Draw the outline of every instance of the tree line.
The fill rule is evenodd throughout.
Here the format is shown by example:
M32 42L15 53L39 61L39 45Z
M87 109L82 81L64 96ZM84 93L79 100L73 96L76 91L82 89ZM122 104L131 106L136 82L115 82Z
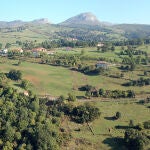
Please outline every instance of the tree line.
M97 90L94 86L88 85L87 85L80 87L79 90L87 92L85 94L85 95L87 98L94 97L98 97L111 98L115 98L113 99L120 98L134 98L135 96L135 95L134 91L130 90L125 91L121 90L106 90L102 88L101 88Z
M145 79L141 77L142 78L136 79L138 80L133 80L129 82L122 84L125 86L141 86L150 85L150 78L145 78Z

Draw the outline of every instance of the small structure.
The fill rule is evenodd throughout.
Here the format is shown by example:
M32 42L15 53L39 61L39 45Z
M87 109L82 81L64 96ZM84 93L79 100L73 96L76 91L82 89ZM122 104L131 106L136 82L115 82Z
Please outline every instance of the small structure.
M36 48L32 49L32 54L33 52L34 57L36 57L40 55L40 53L44 52L48 52L47 51L45 48L39 47L40 48Z
M46 53L49 55L52 55L56 52L54 51L47 51Z
M10 51L14 52L23 53L23 52L22 48L16 48L18 49L13 49Z
M100 68L100 67L105 69L109 68L107 67L111 65L107 62L103 61L99 61L96 65L96 68Z
M104 44L100 42L97 44L97 47L101 47L100 48L104 46Z
M8 53L8 49L2 49L0 52L2 54L7 54Z
M28 91L24 91L24 95L26 96L30 96L29 95Z
M42 47L38 47L40 48L36 48L32 49L32 52L46 52L48 51L44 48Z

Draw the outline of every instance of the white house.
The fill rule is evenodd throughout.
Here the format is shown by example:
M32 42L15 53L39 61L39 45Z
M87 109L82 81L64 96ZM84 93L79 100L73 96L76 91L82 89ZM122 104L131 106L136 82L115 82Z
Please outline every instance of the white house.
M97 44L97 47L103 47L104 45L104 44L100 42L100 43Z
M96 65L97 68L103 67L101 68L107 69L110 64L107 62L103 61L99 61Z
M7 54L8 53L8 49L2 49L0 52L2 54Z

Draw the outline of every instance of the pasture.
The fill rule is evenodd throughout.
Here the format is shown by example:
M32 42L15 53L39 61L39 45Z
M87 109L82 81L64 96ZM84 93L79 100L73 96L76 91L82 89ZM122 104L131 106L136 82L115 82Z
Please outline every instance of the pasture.
M87 125L88 124L77 124L68 120L68 122L65 120L66 121L64 125L65 125L66 129L70 129L74 139L75 139L73 144L73 141L70 145L70 146L75 147L79 149L85 149L85 146L87 150L101 150L99 149L106 150L110 149L115 150L128 150L122 145L124 145L124 141L123 140L125 129L127 129L129 125L129 121L133 119L134 125L136 125L143 122L148 120L150 112L149 107L148 109L146 105L141 105L136 103L136 101L129 99L127 100L122 100L102 101L104 102L100 101L90 102L97 106L100 110L101 114L100 118L96 120L89 124L92 129L94 133L94 136L92 133ZM113 117L118 110L121 114L121 118L117 120L114 120ZM77 141L80 139L85 139L77 144Z
M34 63L23 61L22 61L21 65L17 66L18 60L16 60L8 59L4 57L0 57L0 68L1 72L8 72L12 69L21 70L23 74L23 79L25 79L29 80L31 84L29 88L31 90L36 94L41 95L47 95L58 96L63 95L68 96L66 95L70 92L74 92L76 96L84 96L85 92L78 91L78 87L88 84L94 86L98 89L101 88L112 90L116 89L125 90L134 90L136 94L141 95L141 94L145 95L149 94L149 88L150 86L143 86L142 88L139 86L132 86L128 87L122 86L122 84L131 80L132 79L136 79L142 77L145 69L148 70L148 67L139 66L135 71L130 72L122 72L124 73L124 77L122 78L118 78L110 77L110 75L115 75L121 73L121 71L115 66L110 67L108 71L107 70L107 75L88 75L75 71L74 71L69 68L62 67L58 66L54 66L42 64ZM88 51L87 54L89 55L93 52ZM12 82L10 83L14 83L13 85L15 88L16 83Z

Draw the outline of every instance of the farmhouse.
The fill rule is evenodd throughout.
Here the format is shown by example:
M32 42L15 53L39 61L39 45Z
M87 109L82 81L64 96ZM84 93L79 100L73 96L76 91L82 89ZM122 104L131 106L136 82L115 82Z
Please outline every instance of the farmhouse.
M100 42L97 44L97 47L101 47L100 48L104 46L104 44Z
M24 91L24 95L26 96L30 96L29 95L28 91Z
M32 52L35 57L39 56L41 52L46 52L48 51L44 48L41 47L37 48L32 49Z
M47 51L48 56L49 55L52 55L56 52L54 51Z
M7 54L8 53L8 49L2 49L0 52L2 54Z
M1 50L0 51L0 55L3 56L7 56L8 50L9 49L3 49Z
M32 49L32 52L44 52L48 51L44 48L40 47L38 48L36 48Z
M10 51L14 52L23 53L23 50L20 48L16 48L18 49L13 49Z
M101 68L100 67L107 69L108 67L109 65L110 67L110 63L109 63L105 61L99 61L96 65L97 68Z

